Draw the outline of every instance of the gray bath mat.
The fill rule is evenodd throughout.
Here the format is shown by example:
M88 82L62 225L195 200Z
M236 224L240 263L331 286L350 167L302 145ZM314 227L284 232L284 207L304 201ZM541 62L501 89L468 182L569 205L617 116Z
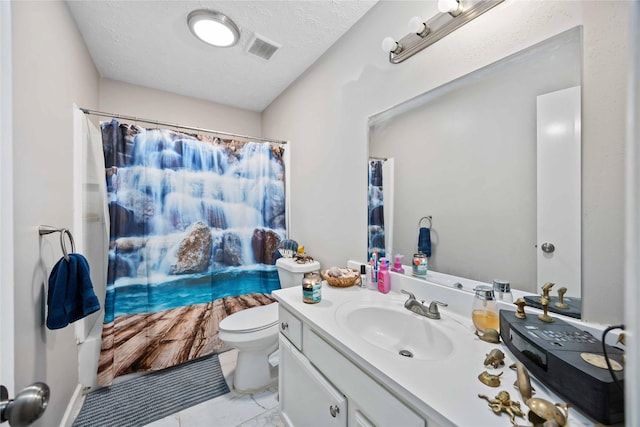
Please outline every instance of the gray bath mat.
M80 412L72 427L127 427L142 426L194 405L230 392L223 375L217 355L213 354L178 366L147 374L140 377L91 392L87 395Z

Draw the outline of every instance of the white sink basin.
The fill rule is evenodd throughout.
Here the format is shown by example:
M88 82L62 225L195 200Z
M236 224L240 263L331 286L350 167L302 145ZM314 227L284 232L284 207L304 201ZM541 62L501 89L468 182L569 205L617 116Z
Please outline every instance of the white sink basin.
M400 358L411 358L421 360L435 360L443 358L452 353L454 348L452 341L438 324L444 320L429 319L416 314L404 308L403 303L398 301L390 301L388 305L351 302L341 305L336 311L336 321L352 334L355 338L363 340L372 345L395 354Z

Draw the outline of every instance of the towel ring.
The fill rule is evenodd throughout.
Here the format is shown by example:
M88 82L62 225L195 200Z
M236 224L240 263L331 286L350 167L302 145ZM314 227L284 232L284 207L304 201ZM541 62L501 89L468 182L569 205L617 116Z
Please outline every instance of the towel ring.
M422 222L425 220L427 220L429 224L429 228L432 228L432 216L430 215L428 216L422 217L419 221L419 230L422 226Z
M65 235L68 236L72 251L70 252L75 253L75 245L73 237L70 231L66 228L57 228L45 225L41 225L39 228L39 234L40 236L56 232L60 232L60 241L61 247L63 254L64 258L68 263L70 260L69 253L68 253L65 242Z

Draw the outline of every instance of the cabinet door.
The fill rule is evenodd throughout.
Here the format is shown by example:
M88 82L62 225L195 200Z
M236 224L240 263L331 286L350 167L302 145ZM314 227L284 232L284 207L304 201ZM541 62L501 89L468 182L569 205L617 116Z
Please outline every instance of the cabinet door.
M290 342L280 334L279 338L280 346L280 357L279 376L280 410L282 418L288 426L303 427L347 427L347 402L345 396L332 386Z

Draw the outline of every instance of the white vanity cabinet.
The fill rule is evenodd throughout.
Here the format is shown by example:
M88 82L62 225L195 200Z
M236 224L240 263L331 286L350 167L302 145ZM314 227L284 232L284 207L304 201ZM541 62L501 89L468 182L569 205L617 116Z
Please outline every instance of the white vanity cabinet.
M280 305L280 358L279 375L280 411L285 424L296 427L307 426L340 426L361 427L386 426L423 427L427 425L425 420L333 347L310 327ZM298 338L298 334L291 335L291 324L301 325L301 348L290 336ZM282 322L290 326L283 329ZM429 422L429 427L436 425Z

